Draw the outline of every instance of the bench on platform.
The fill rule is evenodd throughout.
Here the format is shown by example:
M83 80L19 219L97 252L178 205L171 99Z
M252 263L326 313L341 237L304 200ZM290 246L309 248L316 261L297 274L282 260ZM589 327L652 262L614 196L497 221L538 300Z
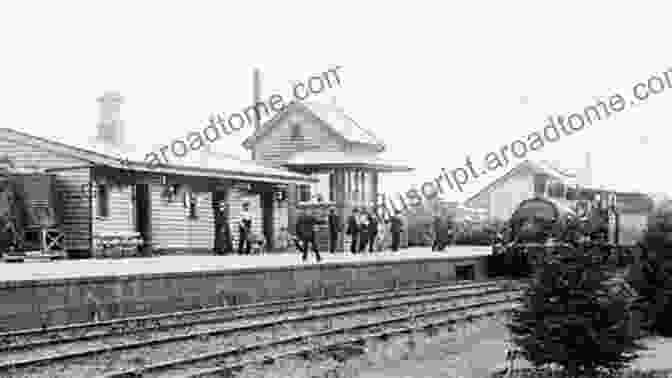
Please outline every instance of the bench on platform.
M127 232L125 233L117 232L115 233L98 233L94 235L94 245L93 258L115 258L140 256L140 247L144 245L144 241L139 232Z

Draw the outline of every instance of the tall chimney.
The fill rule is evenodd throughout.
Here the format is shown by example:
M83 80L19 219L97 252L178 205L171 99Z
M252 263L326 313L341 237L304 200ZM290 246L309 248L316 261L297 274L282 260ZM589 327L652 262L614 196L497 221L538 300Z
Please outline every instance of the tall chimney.
M260 71L258 68L254 68L253 73L253 102L252 106L255 107L257 103L261 101L261 84ZM260 120L255 116L253 127L253 133L257 132L260 126ZM251 159L256 161L256 155L254 146L251 150Z
M261 82L260 73L259 69L255 68L253 72L253 106L260 102L261 102ZM255 117L254 128L255 132L259 128L260 124L259 123L259 119Z
M118 92L108 91L96 100L100 105L100 117L98 125L98 130L97 139L100 141L113 146L120 146L124 144L124 123L120 116L120 106L124 103L124 99Z

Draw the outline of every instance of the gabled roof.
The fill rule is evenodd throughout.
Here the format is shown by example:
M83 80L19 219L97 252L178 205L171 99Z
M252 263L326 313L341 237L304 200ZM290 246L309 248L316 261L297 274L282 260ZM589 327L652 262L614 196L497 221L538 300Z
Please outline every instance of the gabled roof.
M172 174L257 181L282 182L316 182L314 178L284 169L267 167L256 163L221 154L203 159L203 151L190 151L179 163L163 164L157 167L150 167L140 156L137 151L126 150L130 155L124 156L124 150L119 150L118 154L99 143L90 143L86 149L74 146L7 128L0 128L1 132L8 138L16 142L30 144L53 152L71 156L93 165L109 166L114 168L129 169L141 172L154 172L166 174Z
M537 161L525 160L514 167L506 173L495 180L482 189L477 193L468 198L464 203L468 206L472 206L472 203L478 198L493 189L501 183L518 174L527 170L536 174L545 174L564 183L572 185L577 183L577 176L573 173L559 168L556 164L546 161Z
M328 105L310 102L304 102L303 105L334 129L346 139L351 142L375 145L380 146L384 148L384 143L371 131L361 126L353 119L345 113L343 109L334 105Z
M345 141L352 143L358 143L376 146L380 152L385 150L385 144L371 131L361 126L349 116L340 108L334 105L329 105L307 102L300 102L294 101L287 106L284 111L277 114L271 119L265 123L249 137L243 142L243 146L249 149L261 138L266 135L278 124L283 115L291 111L303 111L307 112L319 120L333 133L341 137Z
M0 128L0 133L15 142L28 144L57 153L67 155L86 162L94 164L114 166L121 167L121 158L111 156L87 149L82 148L45 138L33 135L10 128Z
M543 160L541 161L532 161L526 160L533 167L535 172L539 173L543 173L553 177L557 179L567 183L575 181L578 177L576 173L565 169L560 167L557 163Z
M478 198L491 190L504 181L526 170L534 174L545 174L567 185L575 185L579 184L575 173L559 168L557 164L546 161L536 161L525 160L475 194L465 201L465 205L469 206ZM611 190L616 196L620 212L648 212L653 206L653 201L650 195L642 193L630 191L621 191ZM568 207L558 200L547 197L543 198L553 203L564 211L567 211ZM581 186L581 189L587 191L602 192L607 189L586 187Z

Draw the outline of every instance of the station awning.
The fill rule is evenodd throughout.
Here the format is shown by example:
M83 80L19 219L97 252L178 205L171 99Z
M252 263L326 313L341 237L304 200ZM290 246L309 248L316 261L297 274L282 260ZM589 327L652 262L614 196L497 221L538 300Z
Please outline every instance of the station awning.
M302 151L294 154L285 165L290 168L301 169L314 169L353 168L363 168L376 170L382 172L407 172L415 170L405 164L381 159L374 155L340 152L342 151Z

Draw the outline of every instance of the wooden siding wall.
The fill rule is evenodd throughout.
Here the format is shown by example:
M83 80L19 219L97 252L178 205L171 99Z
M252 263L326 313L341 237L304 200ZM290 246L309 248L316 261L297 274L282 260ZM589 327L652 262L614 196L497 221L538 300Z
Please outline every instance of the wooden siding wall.
M183 193L179 193L172 201L161 196L164 189L159 175L153 175L144 179L150 186L151 208L151 225L152 241L161 249L180 252L196 252L211 251L214 247L214 232L215 228L214 213L212 206L212 193L206 185L191 185L189 177L175 182L184 182L186 190L193 190L197 198L197 217L193 219L189 217L189 208L184 206ZM106 218L94 218L94 233L130 232L134 231L134 209L131 186L122 189L110 188L110 216ZM243 202L250 202L250 211L253 216L253 232L262 234L263 228L261 202L261 196L234 187L228 193L227 202L229 206L229 224L232 232L233 246L237 249L239 237L238 226ZM275 202L273 218L274 235L283 226L287 226L288 207L286 202Z
M184 206L184 200L181 192L172 200L162 197L164 187L160 184L160 175L152 175L141 181L149 184L150 188L151 208L151 234L152 242L162 249L175 250L186 252L193 250L211 250L214 246L214 215L212 207L212 193L203 189L195 189L194 193L197 198L197 217L193 219L189 217L189 208ZM110 216L105 218L96 217L94 223L94 233L135 232L134 217L134 206L131 186L126 186L120 189L115 187L110 188L109 196L110 200ZM94 213L96 210L96 203L94 198Z
M93 196L93 210L94 214L93 229L94 234L123 232L134 232L133 221L133 209L131 199L132 194L131 187L127 186L123 187L108 187L109 209L109 213L107 217L101 217L98 213L98 202L100 200L96 194L96 186L95 183L92 190Z
M85 167L88 162L65 155L43 149L27 143L18 143L0 132L0 155L6 155L14 163L17 168L38 169L52 169L72 167L83 167L79 169L60 170L49 172L56 175L56 189L59 196L63 201L62 211L63 223L62 227L65 234L66 249L88 250L90 245L89 224L90 216L88 198L82 195L81 186L89 182L90 169Z
M184 206L184 201L181 193L171 201L161 195L164 189L160 182L160 176L153 176L150 182L152 227L152 236L153 242L163 249L200 250L211 250L214 246L214 213L212 207L212 193L196 190L194 194L197 198L196 219L189 219L189 208Z
M345 147L343 142L333 135L325 128L320 125L320 121L309 115L303 112L294 112L283 117L275 127L269 134L260 139L255 147L257 161L274 165L279 165L287 161L291 155L297 151L311 149L315 149L323 151L342 151ZM302 140L292 140L291 133L292 135L291 124L297 123L301 125Z
M65 234L65 243L68 250L88 251L90 248L90 229L91 211L88 195L81 190L90 182L91 172L91 168L82 168L57 172L53 172L56 174L56 186L59 197L63 202L62 209L62 230Z
M56 190L63 203L63 230L65 234L66 247L70 250L90 250L90 221L93 233L131 232L135 230L134 221L134 206L132 198L132 187L109 187L109 217L97 217L97 200L94 186L92 202L93 215L87 194L82 192L82 188L97 176L103 181L106 173L102 170L92 168L88 162L26 143L18 143L7 136L0 133L0 155L7 155L18 168L58 169L49 173L56 175ZM198 200L196 219L189 219L189 209L185 207L181 196L170 202L160 196L163 190L159 175L148 175L140 180L150 185L152 239L160 248L186 250L211 250L214 246L214 213L212 207L212 193L203 188L195 189ZM253 216L253 231L261 234L263 225L260 195L245 192L234 188L229 193L227 201L230 205L230 216L229 220L234 240L234 247L237 247L239 214L245 201L250 202ZM280 202L275 201L273 215L274 234L276 237L281 227L288 227L288 201ZM305 128L304 135L309 139L309 128Z

